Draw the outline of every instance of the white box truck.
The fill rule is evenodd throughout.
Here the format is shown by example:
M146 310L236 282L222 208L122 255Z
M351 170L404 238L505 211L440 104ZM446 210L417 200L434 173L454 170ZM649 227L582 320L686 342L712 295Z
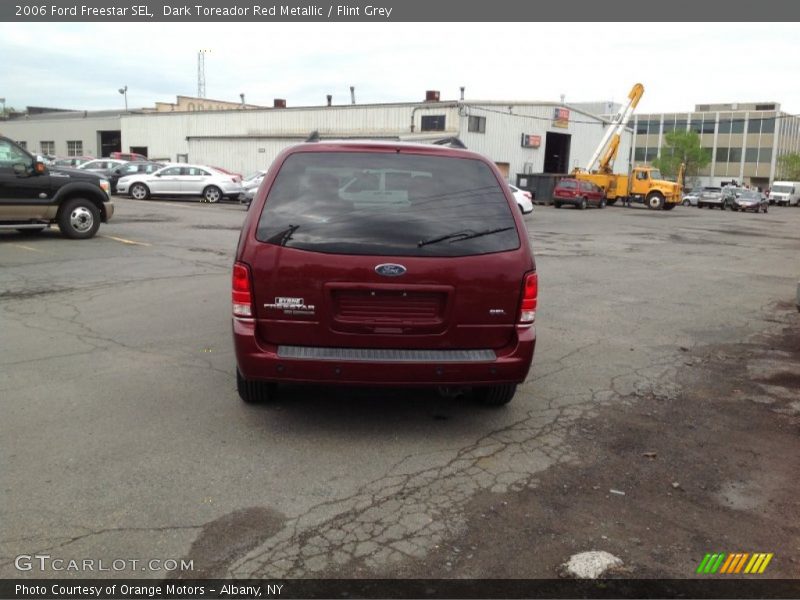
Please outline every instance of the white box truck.
M769 193L769 202L778 206L797 206L800 202L800 182L775 181Z

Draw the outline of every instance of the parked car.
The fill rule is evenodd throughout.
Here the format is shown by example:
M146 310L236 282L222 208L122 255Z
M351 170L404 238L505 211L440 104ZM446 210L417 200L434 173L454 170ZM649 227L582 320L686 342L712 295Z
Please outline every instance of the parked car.
M556 185L553 192L553 203L555 208L560 208L565 204L570 204L579 209L584 209L592 205L602 209L606 206L606 196L604 191L598 186L590 182L569 178L563 178Z
M800 205L800 182L782 181L775 181L769 193L769 202L773 203L777 206L796 206Z
M148 157L138 153L134 153L130 152L129 153L117 152L111 152L109 156L110 158L128 162L139 161L148 161Z
M696 206L700 195L702 192L702 188L696 188L683 195L682 200L682 206Z
M520 189L513 185L509 184L509 186L518 205L520 210L525 214L531 213L534 209L533 203L532 201L533 197L531 192Z
M243 178L241 174L219 167L213 166L209 167L230 176L235 180L242 182Z
M58 158L53 161L53 165L56 166L76 168L94 159L91 157L70 157L66 158Z
M61 234L68 238L85 239L94 237L101 223L111 219L115 208L109 197L109 183L93 172L46 165L38 155L33 155L8 138L0 137L0 229L15 229L22 233L33 234L40 232L54 224L58 224Z
M706 207L711 208L717 207L724 210L725 207L723 191L720 187L707 186L703 188L697 202L697 207L700 208Z
M242 180L242 185L243 191L240 193L239 198L240 203L247 204L249 206L260 186L267 171L257 171Z
M733 210L760 212L768 213L769 202L764 193L750 190L743 190L736 198L734 202Z
M126 194L137 200L143 200L153 196L197 196L208 202L215 203L226 197L238 198L242 190L242 186L233 176L219 172L210 167L197 165L181 164L173 164L151 173L138 173L120 178L117 182L117 193Z
M109 171L108 177L111 188L111 193L117 193L117 183L121 177L142 173L147 174L153 173L165 166L163 163L140 161L136 161L123 164Z
M723 209L727 209L736 210L736 200L746 189L732 186L722 187L723 203Z
M471 386L474 397L495 406L509 402L529 371L534 353L538 279L523 216L495 164L479 154L446 146L385 142L339 142L308 142L285 149L275 160L265 179L266 195L257 195L244 222L233 269L232 306L237 385L240 397L248 403L269 400L277 383L307 383L348 385L437 386L444 392ZM354 179L364 182L356 186L343 187Z
M78 169L101 172L106 174L117 167L125 164L129 161L106 158L96 159L84 163L77 167Z

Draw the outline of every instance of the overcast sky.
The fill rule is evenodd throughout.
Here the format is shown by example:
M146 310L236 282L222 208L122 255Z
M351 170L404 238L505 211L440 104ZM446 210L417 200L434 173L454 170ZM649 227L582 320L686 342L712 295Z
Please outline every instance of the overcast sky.
M324 104L326 94L333 94L335 103L349 103L349 85L355 86L358 103L423 100L425 90L440 90L442 99L458 99L460 85L466 87L466 99L556 101L564 93L567 103L600 100L623 101L634 82L644 83L645 93L637 112L691 111L696 103L747 101L778 101L786 112L800 113L800 24L638 24L468 23L446 24L389 23L130 24L4 23L0 25L0 97L6 97L6 105L19 109L29 105L83 109L123 108L124 102L117 89L127 84L129 107L152 106L155 101L174 101L176 94L197 95L197 50L206 47L206 97L237 102L242 91L249 103L272 105L272 98L285 98L290 106Z

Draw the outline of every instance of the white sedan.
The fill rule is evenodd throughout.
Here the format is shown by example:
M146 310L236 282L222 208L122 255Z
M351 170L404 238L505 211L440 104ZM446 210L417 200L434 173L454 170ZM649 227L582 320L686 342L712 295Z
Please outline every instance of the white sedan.
M530 192L522 190L513 185L508 184L518 205L522 213L525 214L531 213L534 209L532 199L532 195Z
M242 191L242 187L238 178L207 166L183 164L171 164L150 174L139 173L123 177L118 180L116 188L118 194L127 194L138 201L154 196L199 196L205 202L215 203L226 197L237 198Z

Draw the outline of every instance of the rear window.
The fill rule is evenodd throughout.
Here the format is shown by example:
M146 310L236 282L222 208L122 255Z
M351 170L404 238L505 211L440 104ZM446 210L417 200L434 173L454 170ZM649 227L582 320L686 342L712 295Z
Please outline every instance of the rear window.
M314 152L293 154L284 163L269 193L259 221L256 237L263 242L311 251L342 254L409 256L464 256L506 251L518 248L520 244L515 222L502 188L489 167L479 160L394 153Z
M570 180L561 180L556 186L562 189L576 189L578 188L577 183L576 181Z

